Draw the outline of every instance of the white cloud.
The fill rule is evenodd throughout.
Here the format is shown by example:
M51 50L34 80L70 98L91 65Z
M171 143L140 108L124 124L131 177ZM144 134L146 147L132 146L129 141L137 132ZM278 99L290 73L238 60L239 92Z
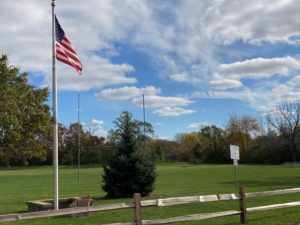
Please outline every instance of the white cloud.
M192 123L188 125L188 128L195 129L199 129L203 127L209 126L212 125L208 122L203 122L199 123Z
M186 115L194 113L196 113L196 111L194 110L186 109L179 107L164 107L153 111L154 114L158 114L160 116L177 116Z
M29 3L23 1L23 5L21 2L9 1L2 1L0 4L1 11L0 16L0 23L2 28L0 31L0 48L2 52L8 54L11 63L20 67L24 70L33 71L43 71L48 70L50 73L51 67L51 28L50 24L51 18L51 14L45 9L40 1L32 1ZM50 8L50 4L47 4Z
M194 102L193 101L183 97L159 96L154 94L160 93L160 89L158 89L152 86L142 88L132 87L126 87L111 89L106 89L95 95L99 99L122 100L132 99L132 104L136 106L143 107L143 98L142 96L144 92L144 99L145 107L147 108L158 109L153 111L153 113L163 116L176 116L194 113L195 111L191 110L187 110L177 106L186 106Z
M173 97L155 96L148 96L146 97L145 98L145 106L151 108L171 107L181 106L185 106L191 104L189 103L193 103L194 102L186 98L180 97ZM143 102L142 101L142 97L137 97L132 100L132 103L137 106L142 106Z
M173 80L179 82L187 82L189 81L189 77L187 73L180 73L178 74L173 74L169 77Z
M199 92L195 92L192 94L192 98L196 98L225 99L235 99L244 102L248 105L254 109L259 112L267 112L274 109L278 106L289 101L292 101L299 98L300 94L300 90L292 88L292 87L287 85L281 84L276 87L267 89L263 88L257 88L253 89L245 88L243 90L235 91L219 91Z
M238 79L253 78L251 79L267 78L271 77L276 74L283 75L288 75L291 70L300 69L300 61L291 57L285 57L281 58L272 58L268 59L264 58L257 58L229 64L222 64L218 66L218 70L221 75L234 79Z
M222 43L230 43L237 40L241 40L252 43L260 43L263 41L267 41L272 43L277 42L286 42L296 44L300 41L292 38L300 35L300 25L299 20L295 19L299 16L300 5L297 0L266 0L262 1L258 0L246 1L241 1L229 0L227 1L220 1L212 7L210 9L206 16L203 28L208 37Z
M187 110L177 106L186 106L194 102L184 97L159 96L154 94L160 93L160 89L156 89L156 88L152 86L142 88L132 87L126 87L111 89L106 89L95 95L99 99L122 100L132 99L132 104L136 106L143 107L143 99L142 95L145 94L144 102L145 102L145 108L149 108L158 109L153 111L153 113L163 116L176 116L194 113L195 111L191 110Z
M242 85L243 84L239 81L238 80L226 79L220 78L222 79L217 79L210 81L210 86L216 89L218 89L222 90L234 88L241 87Z
M299 86L300 84L300 75L294 77L286 83L289 85L292 86Z
M109 40L114 39L122 39L125 31L128 27L123 25L136 20L135 15L139 15L138 2L132 1L131 7L132 13L127 13L122 6L127 4L120 1L114 6L110 0L104 0L102 1L87 1L84 5L79 1L72 1L72 3L66 1L56 2L56 11L59 21L78 53L79 57L83 63L83 73L82 77L76 77L76 72L71 68L57 61L58 88L64 90L86 90L94 88L100 88L107 85L118 84L135 84L137 79L128 77L125 75L135 69L129 64L113 64L105 55L117 54L116 50ZM0 24L2 24L0 32L0 48L5 53L7 53L12 64L19 66L24 71L29 71L44 76L44 84L51 86L51 9L50 2L37 0L23 1L17 3L13 1L1 2L0 7L3 11L0 15ZM102 49L104 53L101 56L94 53ZM101 10L101 14L97 13Z
M84 65L83 74L80 76L76 74L72 68L68 66L63 64L59 64L57 72L58 82L58 88L64 90L71 90L75 91L84 90L88 90L94 88L100 88L108 85L127 84L134 84L138 81L133 77L126 77L126 73L133 71L134 69L131 65L125 64L112 64L109 60L93 55L94 56L81 57ZM52 79L50 75L46 77L45 84L50 84Z
M252 92L252 91L245 89L246 90L238 91L219 91L199 92L194 92L192 95L193 98L197 98L222 99L233 99L240 100L244 102L246 102L253 108L254 108L259 111L265 111L267 106L263 104L269 104L268 99L269 101L269 96L265 95L261 95L263 94L257 90Z
M200 22L208 6L214 3L195 1L176 1L178 2L165 1L159 5L150 1L133 0L129 1L118 0L114 1L108 0L97 1L87 0L84 5L80 0L62 1L56 3L56 13L63 28L73 44L83 62L83 76L79 79L73 79L76 72L67 66L57 63L58 67L59 88L63 90L86 90L114 84L134 84L137 80L132 77L127 77L127 73L133 71L133 67L125 63L115 64L106 58L120 53L114 42L129 44L137 50L142 51L150 56L150 60L154 62L159 74L163 75L178 74L172 79L194 83L204 82L209 79L210 70L215 66L214 62L213 47L210 42L201 32ZM48 1L30 0L24 4L16 3L12 1L1 2L0 6L3 11L0 16L0 22L3 26L0 32L0 49L9 54L12 64L20 66L23 71L37 72L45 77L45 85L51 85L51 8ZM182 71L186 71L186 76L178 76ZM32 11L36 12L33 16Z
M192 129L196 128L197 129L201 127L202 123L191 123L193 124L189 124L188 127L189 128L194 128Z
M158 4L152 1L130 0L103 0L99 1L87 0L84 4L78 0L71 1L57 1L56 11L60 22L65 31L73 43L83 63L84 70L82 76L78 77L73 69L61 63L57 62L58 87L63 90L81 90L98 89L111 85L118 85L125 84L129 86L137 83L137 79L129 74L135 70L133 66L125 62L115 63L108 58L114 55L118 55L121 49L115 43L122 45L128 45L136 51L140 51L148 55L150 63L156 67L159 76L167 76L174 81L188 83L199 86L202 90L208 90L206 97L233 98L242 100L257 108L265 108L281 101L297 95L299 91L296 84L300 81L297 77L293 78L286 84L289 88L279 87L266 87L259 84L254 88L247 87L246 83L241 84L240 80L247 79L270 79L276 74L290 78L293 72L300 69L299 60L291 57L285 57L269 59L263 58L252 59L243 61L242 57L237 56L240 62L219 65L218 59L223 56L217 55L223 44L228 44L242 39L241 46L244 42L258 44L282 42L292 44L299 44L300 24L298 17L300 6L297 0L265 0L241 1L229 0L225 1L213 0L200 1L192 0L162 1ZM51 83L51 9L49 1L32 0L28 1L1 1L0 6L2 10L0 17L0 49L9 55L11 63L21 67L23 71L28 71L40 74L44 77L46 86ZM157 92L146 98L146 106L153 108L172 107L181 107L189 105L192 101L186 98L157 96ZM117 92L126 91L121 89L104 90L98 94L111 99L117 98ZM137 97L140 92L133 87L127 93L131 97ZM212 87L219 90L239 87L239 92L235 89L228 91L208 91ZM141 105L141 98L135 98L131 101L136 105ZM211 77L214 73L219 73L219 77Z
M187 82L193 84L203 83L209 79L211 69L215 67L215 58L213 52L214 47L211 42L202 32L201 22L208 8L214 1L180 1L163 1L158 4L151 1L142 1L146 9L144 14L144 18L140 18L136 27L136 32L131 32L128 40L138 49L148 54L158 70L159 75L169 77L173 80L180 82Z
M273 109L277 106L284 103L295 99L299 97L300 91L297 84L300 83L300 77L294 75L300 68L300 60L290 57L284 57L280 58L273 58L267 59L263 58L259 58L226 64L219 65L217 69L219 71L214 76L214 80L209 83L216 91L198 92L192 93L192 97L200 98L236 99L246 103L251 107L258 111L265 112ZM246 79L253 79L252 85L250 86L245 82L242 86L239 80ZM227 90L230 88L236 87L235 86L240 88L237 90ZM273 78L274 75L279 75L278 79ZM287 78L294 76L294 78L287 80ZM261 83L261 79L267 80Z
M276 41L297 42L297 37L300 33L300 24L297 19L300 6L297 1L287 0L244 1L194 1L164 1L159 4L151 1L132 0L128 1L118 0L114 1L108 0L97 1L87 0L84 5L78 0L57 2L56 11L61 24L72 41L84 63L85 74L96 79L95 74L100 76L95 83L101 83L101 73L107 73L102 67L97 68L97 59L89 63L91 53L100 52L104 54L101 59L109 65L114 64L105 59L112 54L118 54L118 50L114 45L114 41L129 43L135 48L147 53L156 64L160 74L168 74L173 80L181 82L200 83L209 81L211 73L217 64L215 55L215 44L213 40L224 42L231 42L240 39L251 42L264 40L272 42ZM51 70L51 6L47 1L32 0L22 4L11 1L2 1L0 5L2 12L0 16L0 20L3 26L0 32L0 49L9 54L13 64L20 66L24 70L43 73L49 75ZM122 70L117 78L109 75L103 85L121 82L127 70ZM61 88L78 89L78 84L67 84L70 80L61 80ZM94 88L95 84L85 81L85 89ZM71 71L64 68L61 74L69 73ZM89 69L91 65L98 70ZM125 83L129 83L125 76Z
M107 89L103 90L97 94L96 95L97 98L100 99L123 100L127 100L138 96L142 96L144 94L146 97L150 95L154 95L158 94L161 90L156 88L152 86L148 86L143 88L131 87L126 87L111 89Z

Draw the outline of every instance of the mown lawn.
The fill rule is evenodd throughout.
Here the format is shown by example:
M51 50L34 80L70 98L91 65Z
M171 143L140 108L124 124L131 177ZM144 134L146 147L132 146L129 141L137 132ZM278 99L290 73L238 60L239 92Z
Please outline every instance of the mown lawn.
M180 163L174 163L170 164L162 164L157 167L158 176L155 190L152 194L154 198L210 194L229 193L235 193L234 175L232 165L191 165ZM8 169L0 169L0 214L6 214L26 211L25 201L30 200L52 198L52 167L34 167L32 168ZM287 188L300 187L300 167L265 166L239 165L238 170L239 183L244 186L247 192L273 190ZM89 194L93 196L104 196L105 194L101 189L101 166L90 166L81 169L80 184L77 183L77 169L70 167L60 167L60 197L77 196L81 196ZM199 203L167 207L159 207L143 208L142 213L143 219L154 219L199 213L238 209L238 201L224 201L222 202ZM88 217L84 218L64 217L48 218L2 223L5 224L32 224L36 225L41 224L69 224L80 224L95 225L116 222L126 222L133 221L133 210L120 210L116 211L93 213ZM295 208L280 209L259 213L248 214L249 224L258 225L293 225L300 221L300 207L293 207ZM300 201L300 194L290 194L275 197L253 198L247 200L247 207L295 201ZM239 224L239 216L232 216L224 218L214 219L198 222L190 222L187 224L193 224L230 225ZM104 204L118 201L123 202L132 201L129 199L122 199L118 200L99 200L95 204Z

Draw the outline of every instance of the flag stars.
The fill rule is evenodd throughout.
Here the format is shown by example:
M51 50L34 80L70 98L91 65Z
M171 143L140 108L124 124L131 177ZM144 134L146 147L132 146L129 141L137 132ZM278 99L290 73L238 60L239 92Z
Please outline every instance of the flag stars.
M55 15L55 23L56 37L56 41L60 42L61 43L63 38L65 34L58 21Z

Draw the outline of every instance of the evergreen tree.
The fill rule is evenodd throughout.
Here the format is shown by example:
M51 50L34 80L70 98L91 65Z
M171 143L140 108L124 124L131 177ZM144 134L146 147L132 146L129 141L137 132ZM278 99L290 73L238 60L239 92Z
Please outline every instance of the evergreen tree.
M124 111L114 123L117 129L112 132L116 138L118 147L114 156L109 159L107 163L103 167L104 171L103 178L104 183L102 187L107 194L108 197L129 197L136 192L140 193L144 196L148 195L153 189L156 176L155 169L155 163L147 153L138 150L137 145L142 136L140 132L139 121L133 120L132 115L128 112Z
M8 60L6 55L2 55L0 58L0 165L5 165L5 166L22 164L27 165L32 160L46 160L46 155L47 141L51 132L51 120L49 108L45 103L48 97L48 88L37 89L28 84L28 73L20 73L18 68L8 64Z

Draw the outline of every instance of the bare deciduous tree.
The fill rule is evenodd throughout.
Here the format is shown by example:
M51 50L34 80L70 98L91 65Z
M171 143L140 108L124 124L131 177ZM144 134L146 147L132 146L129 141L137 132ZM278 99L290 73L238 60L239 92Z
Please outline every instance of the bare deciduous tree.
M296 137L299 131L300 113L300 103L299 99L298 99L285 104L279 107L268 115L267 118L268 123L274 128L285 138L289 145L289 148L293 158L293 161L296 161L296 149L297 151Z

